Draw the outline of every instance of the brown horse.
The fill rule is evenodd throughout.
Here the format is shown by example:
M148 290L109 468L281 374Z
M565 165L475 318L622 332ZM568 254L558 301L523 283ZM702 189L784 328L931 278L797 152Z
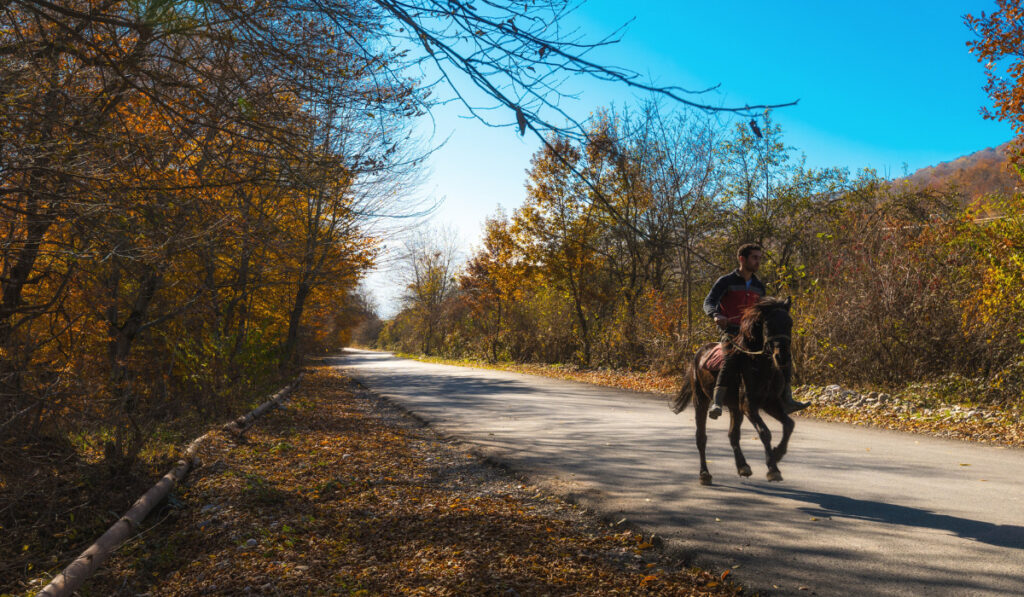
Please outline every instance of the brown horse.
M794 423L782 408L782 398L791 376L790 336L792 327L792 319L789 314L791 301L765 297L748 309L744 315L734 349L741 351L739 366L744 388L731 393L724 402L730 413L729 439L734 452L738 474L746 477L753 474L740 448L740 428L745 414L754 426L764 446L768 470L767 477L769 481L782 481L782 476L777 465L785 454ZM700 364L705 353L715 348L716 342L700 347L689 366L683 385L672 406L676 413L680 412L693 400L696 416L696 439L700 457L700 484L709 486L713 479L707 467L705 452L707 440L706 423L715 381L715 374L703 368ZM783 438L777 447L771 448L771 433L760 414L762 410L783 424Z

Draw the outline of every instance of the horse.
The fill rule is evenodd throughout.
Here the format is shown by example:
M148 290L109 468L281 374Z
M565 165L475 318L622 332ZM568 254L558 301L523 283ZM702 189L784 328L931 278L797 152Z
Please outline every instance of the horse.
M766 296L749 308L742 317L738 341L731 349L741 351L739 366L744 388L730 393L723 402L730 412L729 440L734 452L737 471L740 476L749 477L752 473L740 448L740 428L745 414L754 426L764 446L769 481L783 481L777 464L785 454L795 424L782 407L783 394L790 381L792 368L790 348L792 321L790 314L791 301ZM719 343L709 343L699 348L688 366L683 385L671 408L678 414L693 400L696 418L696 441L700 456L700 485L712 485L712 477L707 466L705 451L707 440L706 425L716 374L701 366L706 354L714 349ZM783 424L783 438L776 448L771 447L771 433L760 414L762 410Z

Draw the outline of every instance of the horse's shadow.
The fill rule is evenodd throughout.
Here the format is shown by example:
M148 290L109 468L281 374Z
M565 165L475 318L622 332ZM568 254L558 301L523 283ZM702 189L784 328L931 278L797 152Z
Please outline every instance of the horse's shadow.
M888 524L909 526L948 531L960 537L999 547L1024 549L1024 527L1015 525L1002 525L941 514L918 508L903 506L877 501L856 499L839 495L769 486L743 486L738 488L745 491L817 504L817 507L801 507L797 509L812 516L823 517L840 517Z

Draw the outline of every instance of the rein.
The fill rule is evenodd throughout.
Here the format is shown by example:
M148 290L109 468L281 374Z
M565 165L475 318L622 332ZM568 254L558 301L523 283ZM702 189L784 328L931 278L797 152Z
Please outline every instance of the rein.
M733 339L730 339L730 343L733 345L734 349L744 354L751 356L758 356L768 354L768 346L771 341L778 339L792 340L789 335L773 335L765 338L763 342L763 348L759 351L749 351L745 349Z

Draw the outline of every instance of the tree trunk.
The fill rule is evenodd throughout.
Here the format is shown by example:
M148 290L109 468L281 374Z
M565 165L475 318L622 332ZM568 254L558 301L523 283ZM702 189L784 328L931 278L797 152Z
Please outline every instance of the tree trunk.
M589 334L589 328L585 313L582 306L581 292L572 271L568 270L566 276L573 302L574 312L576 316L578 329L580 330L579 338L583 354L582 365L589 368L591 357L591 350Z
M305 303L312 291L312 287L305 275L298 285L290 315L288 332L281 364L286 367L294 361L297 345L298 335Z
M144 320L151 304L160 286L162 275L155 267L149 265L144 272L137 293L124 323L120 323L117 305L118 292L121 278L119 273L113 274L110 280L111 302L107 311L109 339L108 350L110 360L112 389L117 401L117 409L115 415L120 419L116 427L114 444L108 446L106 456L112 460L132 460L140 446L140 432L134 422L134 414L137 405L129 377L128 357L134 341L145 326ZM128 437L129 423L131 428L131 438Z
M687 239L684 251L685 289L686 311L687 320L686 335L686 339L687 345L691 344L693 319L692 321L692 287L691 264L691 257L689 249L689 244Z

